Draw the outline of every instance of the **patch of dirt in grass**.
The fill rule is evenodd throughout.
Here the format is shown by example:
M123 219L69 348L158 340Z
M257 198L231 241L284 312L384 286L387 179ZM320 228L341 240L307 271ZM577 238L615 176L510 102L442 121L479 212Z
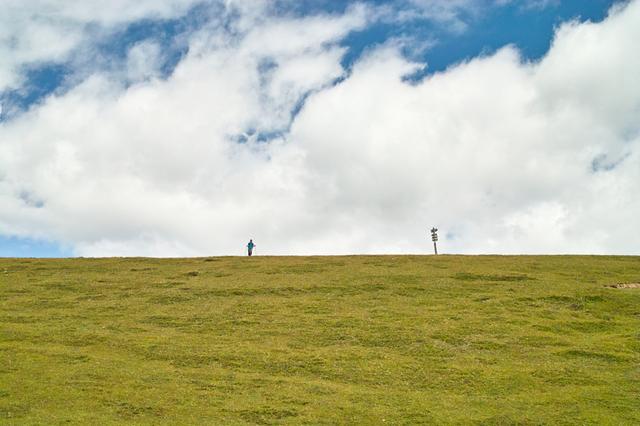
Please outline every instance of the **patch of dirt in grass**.
M619 289L636 289L640 288L640 283L620 283L616 284L608 285L607 287Z

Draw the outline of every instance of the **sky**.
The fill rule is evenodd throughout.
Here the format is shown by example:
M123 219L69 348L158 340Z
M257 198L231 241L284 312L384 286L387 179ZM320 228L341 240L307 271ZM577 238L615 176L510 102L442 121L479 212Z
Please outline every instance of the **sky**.
M640 54L640 0L390 0L127 0L70 2L63 0L4 0L0 25L0 257L161 256L243 255L248 238L254 238L257 255L432 253L429 229L438 227L440 253L487 254L640 254Z

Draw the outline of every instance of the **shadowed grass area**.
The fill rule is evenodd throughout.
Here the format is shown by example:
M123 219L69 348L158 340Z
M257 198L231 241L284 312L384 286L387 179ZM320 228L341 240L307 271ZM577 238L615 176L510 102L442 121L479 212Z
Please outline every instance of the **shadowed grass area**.
M640 257L539 256L348 256L344 257L279 257L172 259L0 259L0 423L25 424L89 423L94 424L188 424L299 424L372 423L407 424L428 423L505 424L640 424L640 288L610 288L611 284L640 282Z

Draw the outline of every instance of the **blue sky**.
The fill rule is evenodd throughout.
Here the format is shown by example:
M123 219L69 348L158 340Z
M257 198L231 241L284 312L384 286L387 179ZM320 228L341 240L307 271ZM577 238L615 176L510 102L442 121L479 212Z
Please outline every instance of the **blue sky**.
M44 241L40 241L31 239L10 237L2 237L0 240L0 257L67 257L72 256L72 252L68 249L66 250L57 244Z
M615 0L593 0L588 2L573 0L552 2L546 6L527 7L521 2L515 1L503 6L483 7L481 11L465 17L466 29L460 32L451 30L449 24L425 19L418 19L407 22L379 22L348 34L342 42L348 50L341 63L347 68L367 49L396 37L407 37L413 40L405 52L415 60L429 64L419 76L444 70L449 66L476 56L489 54L506 45L512 44L518 47L525 59L537 60L548 51L556 27L564 22L574 20L599 22L605 17ZM103 66L116 66L125 59L128 51L135 44L148 39L161 43L163 50L169 52L163 64L163 75L168 76L186 51L187 46L179 40L180 36L205 24L208 16L212 12L206 4L200 4L191 8L185 15L171 19L148 19L127 23L100 40L97 46L104 61ZM65 87L64 80L74 74L73 63L53 62L26 64L23 69L25 80L19 87L5 89L0 95L3 104L15 105L22 109L27 109L55 91ZM349 2L323 0L295 2L292 8L289 3L279 6L283 14L295 13L302 16L320 13L340 13L345 11ZM424 43L433 44L430 48L416 55L411 49ZM374 1L370 3L387 5L394 2Z
M585 1L564 1L551 4L545 7L523 7L522 2L516 2L500 7L490 7L483 10L476 16L469 17L467 21L468 28L460 33L451 31L446 25L420 20L400 25L391 23L375 25L348 37L344 44L353 52L347 55L347 60L352 60L373 43L381 43L391 37L409 37L415 39L415 44L435 39L435 45L414 58L428 64L427 73L442 71L453 64L484 54L489 54L506 45L512 44L518 47L524 57L530 60L536 60L546 53L552 40L555 28L563 22L574 20L598 22L603 19L614 2L609 0Z
M68 47L55 54L47 55L46 48L31 40L17 26L0 35L0 43L8 43L0 52L5 58L7 79L3 86L0 73L1 132L26 118L29 110L35 114L55 100L67 99L95 75L104 76L118 87L114 97L122 96L151 81L155 88L174 79L174 70L193 56L197 45L207 55L211 47L202 48L202 41L215 44L215 34L224 34L228 39L225 49L241 51L242 40L250 38L251 30L242 26L245 20L251 25L260 26L270 22L304 22L305 18L321 17L327 21L365 19L315 45L313 41L298 55L307 59L307 52L318 50L318 57L334 48L342 49L338 59L343 72L329 71L325 83L299 82L300 90L289 103L271 98L284 95L255 93L257 99L284 110L265 122L260 116L245 120L232 137L236 141L270 143L293 138L298 113L308 110L306 103L328 87L347 86L353 68L372 52L394 42L406 62L423 65L402 77L415 85L437 73L445 74L460 64L476 58L494 57L503 47L511 45L520 53L520 64L541 62L548 53L556 31L565 23L602 22L615 2L611 0L573 1L523 1L497 2L486 0L440 3L427 0L374 1L366 2L367 18L352 17L355 3L339 1L265 2L257 13L240 1L237 8L217 2L167 1L168 7L152 6L148 14L100 10L92 17L61 8L60 16L69 16L62 24L51 17L53 27L74 35L73 39L60 38ZM80 235L71 230L47 233L46 219L33 231L25 231L13 212L0 219L0 256L67 256L85 254L79 247L93 239L111 248L111 236ZM41 22L50 22L47 13L35 9L26 13L29 1L23 10L8 11L36 26ZM622 164L631 153L598 153L590 163ZM27 181L19 182L0 168L0 182L10 182L18 187L28 186ZM144 241L157 239L158 230L145 229L136 230ZM450 226L449 235L463 235L468 226L461 222ZM55 196L49 195L39 208L43 212L55 203ZM151 189L168 183L146 181ZM141 70L132 73L132 60ZM155 63L151 71L144 68L151 62ZM263 58L261 72L268 72ZM142 58L135 62L138 47ZM96 139L97 135L85 134L85 138ZM24 37L24 52L18 52ZM21 194L31 189L16 189ZM496 188L485 188L487 194ZM186 246L176 241L176 247Z

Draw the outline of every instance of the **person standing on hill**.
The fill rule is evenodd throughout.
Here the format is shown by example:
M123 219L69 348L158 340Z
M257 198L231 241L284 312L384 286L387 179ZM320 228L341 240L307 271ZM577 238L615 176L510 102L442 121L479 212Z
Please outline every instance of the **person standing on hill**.
M249 242L247 245L248 252L248 256L252 256L252 254L253 250L256 245L253 242L251 238Z

